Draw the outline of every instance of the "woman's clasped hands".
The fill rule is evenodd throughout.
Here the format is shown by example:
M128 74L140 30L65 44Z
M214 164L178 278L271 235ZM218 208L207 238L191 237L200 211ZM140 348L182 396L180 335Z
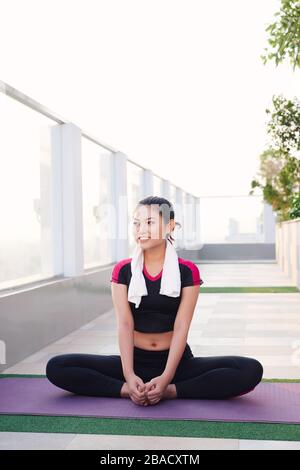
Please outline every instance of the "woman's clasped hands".
M167 388L170 382L162 375L152 378L149 382L145 383L143 381L140 377L134 375L127 381L128 389L130 397L136 404L144 406L153 405L159 402L164 396Z

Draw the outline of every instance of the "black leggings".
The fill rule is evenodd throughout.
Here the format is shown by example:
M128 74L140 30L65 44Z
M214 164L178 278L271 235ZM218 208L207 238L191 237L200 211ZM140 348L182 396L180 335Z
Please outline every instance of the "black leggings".
M194 357L188 342L171 383L176 384L177 398L220 399L229 398L245 394L253 390L262 379L263 368L260 362L253 358L234 356ZM78 354L74 353L55 356L48 361L46 368L46 375L50 382L63 389L76 394L91 396L120 397L120 391L125 381L120 355L114 355ZM163 373L168 357L169 349L160 351L140 349L134 346L134 371L145 383Z

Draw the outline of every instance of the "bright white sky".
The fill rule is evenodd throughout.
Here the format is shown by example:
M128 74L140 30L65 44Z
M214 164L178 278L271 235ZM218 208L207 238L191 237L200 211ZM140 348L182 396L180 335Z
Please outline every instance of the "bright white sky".
M198 196L248 194L251 180L258 168L259 156L267 142L265 108L270 105L273 94L283 93L287 97L299 96L300 73L287 63L276 68L273 64L263 65L260 56L267 45L266 26L271 22L280 5L280 0L148 0L0 0L0 79L30 96L100 139L125 153L132 159Z

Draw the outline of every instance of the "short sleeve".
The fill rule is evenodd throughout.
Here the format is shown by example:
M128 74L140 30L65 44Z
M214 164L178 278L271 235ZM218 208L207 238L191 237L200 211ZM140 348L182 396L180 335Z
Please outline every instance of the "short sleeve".
M184 274L182 281L181 288L196 285L201 285L205 282L201 279L199 268L192 262L190 261L186 264Z
M126 264L123 260L116 263L116 264L113 269L111 275L110 282L114 282L115 283L128 285L127 266L127 262Z

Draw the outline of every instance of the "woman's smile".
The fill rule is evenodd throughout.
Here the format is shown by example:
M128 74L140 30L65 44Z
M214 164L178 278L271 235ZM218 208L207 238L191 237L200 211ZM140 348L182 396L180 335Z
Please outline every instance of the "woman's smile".
M139 238L139 242L143 243L147 242L150 238Z

